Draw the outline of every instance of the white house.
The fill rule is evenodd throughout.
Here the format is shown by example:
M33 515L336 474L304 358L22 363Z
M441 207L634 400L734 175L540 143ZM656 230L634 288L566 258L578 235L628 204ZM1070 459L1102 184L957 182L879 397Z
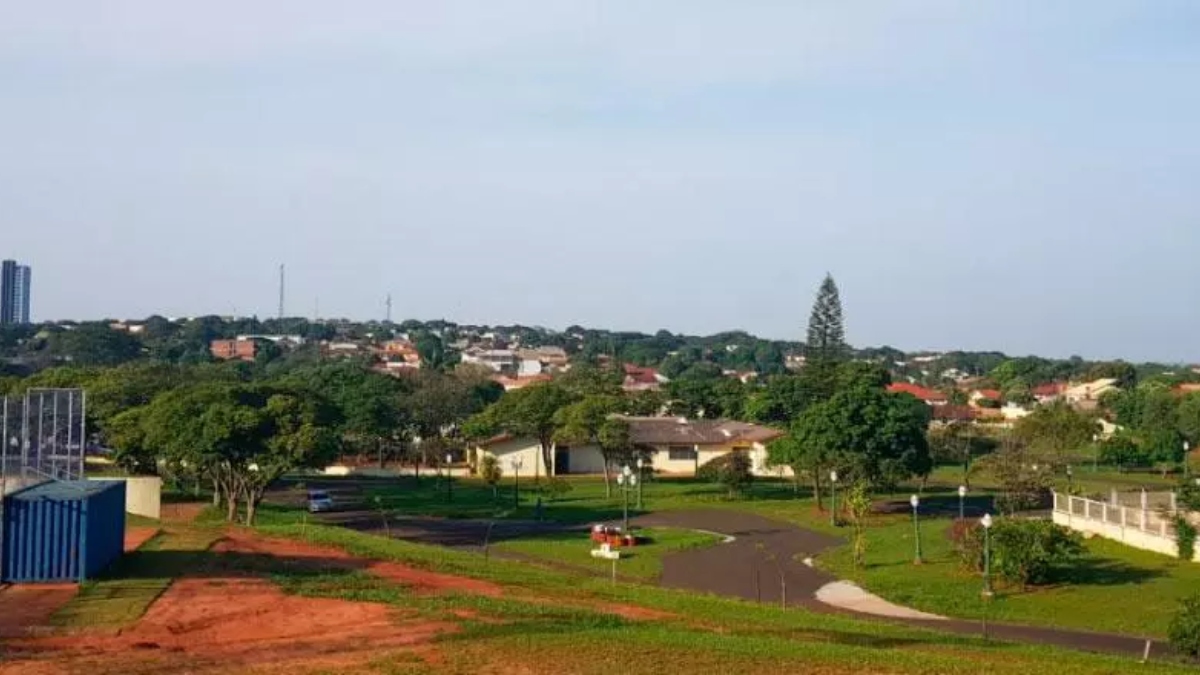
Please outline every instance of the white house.
M669 475L694 475L701 465L736 450L748 452L754 473L764 475L790 475L790 470L767 466L766 443L783 435L778 430L758 425L728 420L693 420L664 417L622 417L628 422L631 442L647 456L654 471ZM477 459L487 454L496 457L506 475L513 475L515 461L520 467L520 474L524 476L540 475L601 474L604 469L604 458L598 447L590 445L578 446L555 445L552 449L550 467L542 458L538 441L532 438L517 438L504 434L479 443L475 448Z

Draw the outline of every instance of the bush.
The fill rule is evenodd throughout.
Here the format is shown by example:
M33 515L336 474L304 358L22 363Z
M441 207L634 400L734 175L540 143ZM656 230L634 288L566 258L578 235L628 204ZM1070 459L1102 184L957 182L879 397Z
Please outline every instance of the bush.
M1079 534L1044 520L1025 520L1002 518L995 521L991 531L991 570L996 577L1023 589L1030 585L1041 585L1054 581L1057 573L1064 572L1083 552L1082 538ZM976 522L956 523L951 535L964 567L973 571L983 571L984 528Z
M1186 515L1181 514L1170 517L1175 531L1178 557L1182 560L1189 562L1194 561L1195 551L1195 545L1197 537L1197 528L1187 519Z
M1102 442L1100 446L1099 460L1105 464L1115 466L1120 469L1151 466L1152 460L1151 456L1141 448L1137 442L1128 434L1120 433Z
M739 495L753 482L752 465L747 452L736 450L712 460L700 466L697 472L697 477L702 480L722 484L727 488L730 498Z
M572 484L566 480L560 477L553 477L546 484L545 490L548 500L553 501L562 497L574 489Z
M1196 594L1182 601L1180 607L1170 622L1168 630L1168 637L1171 645L1179 653L1193 658L1200 657L1200 594Z
M479 474L486 484L492 488L494 499L497 495L497 486L502 477L503 472L498 459L490 453L483 456L479 464Z

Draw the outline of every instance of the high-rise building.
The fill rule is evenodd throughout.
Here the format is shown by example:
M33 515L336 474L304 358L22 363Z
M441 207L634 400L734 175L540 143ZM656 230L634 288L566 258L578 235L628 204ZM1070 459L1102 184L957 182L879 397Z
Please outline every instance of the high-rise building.
M22 324L30 322L31 268L20 264L13 260L6 260L0 263L0 324Z

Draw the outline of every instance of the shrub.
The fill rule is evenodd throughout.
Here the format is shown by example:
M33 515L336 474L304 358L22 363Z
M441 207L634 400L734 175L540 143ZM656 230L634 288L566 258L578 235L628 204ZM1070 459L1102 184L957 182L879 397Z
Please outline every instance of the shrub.
M996 577L1023 589L1030 585L1046 584L1054 580L1056 572L1061 572L1083 553L1082 537L1078 534L1045 520L1024 520L1004 518L995 521L991 531L991 570ZM955 524L951 534L964 567L973 571L983 571L984 531L980 524L972 522Z
M503 472L498 459L490 454L483 456L479 464L479 472L481 477L487 485L492 488L494 499L497 495L497 486L502 477Z
M1187 519L1186 515L1181 514L1170 517L1175 531L1178 557L1182 560L1190 562L1194 559L1195 553L1195 546L1197 535L1197 528Z
M1193 658L1200 657L1200 594L1196 594L1182 601L1180 607L1170 622L1168 630L1168 637L1171 645L1179 653Z
M547 482L545 490L548 500L553 501L562 497L566 494L573 490L572 484L566 480L560 477L553 477Z
M753 481L751 460L745 451L736 450L716 458L700 466L696 476L702 480L722 484L727 488L730 497L734 497L742 493Z

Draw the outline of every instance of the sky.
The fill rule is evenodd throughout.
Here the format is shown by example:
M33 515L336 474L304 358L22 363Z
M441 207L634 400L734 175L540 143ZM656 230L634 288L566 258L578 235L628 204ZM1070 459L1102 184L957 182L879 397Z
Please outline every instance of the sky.
M390 292L394 318L702 333L738 328L771 338L801 339L817 286L828 271L840 285L851 344L1141 360L1200 361L1200 4L1190 0L957 1L579 0L210 0L197 4L150 0L0 0L0 254L32 265L35 320L222 314L275 315L279 264L286 264L288 315L382 319Z

